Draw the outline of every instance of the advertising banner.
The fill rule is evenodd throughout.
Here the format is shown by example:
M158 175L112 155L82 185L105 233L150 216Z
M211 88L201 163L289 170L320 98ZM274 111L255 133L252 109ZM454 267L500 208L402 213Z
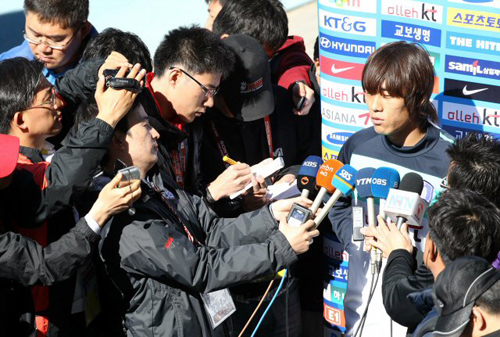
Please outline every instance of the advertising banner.
M435 84L431 99L438 112L440 126L454 138L462 138L469 132L488 133L497 138L500 132L500 0L450 0L446 1L430 0L424 1L402 0L318 0L319 39L321 82L322 141L324 160L336 158L345 141L357 131L372 126L361 83L363 66L370 54L384 44L400 40L419 43L428 51L435 70ZM341 336L346 330L344 299L348 277L349 256L333 234L325 238L324 249L326 271L323 291L324 307L325 337Z
M361 77L363 66L368 56L377 48L384 44L400 40L420 43L426 48L435 67L436 77L432 99L438 110L441 127L455 137L461 138L471 131L491 133L495 136L500 132L500 114L497 107L500 100L500 10L500 0L453 0L445 1L379 0L318 0L319 37L321 78L321 93L323 125L322 140L324 160L336 157L345 140L356 131L371 125L361 86Z

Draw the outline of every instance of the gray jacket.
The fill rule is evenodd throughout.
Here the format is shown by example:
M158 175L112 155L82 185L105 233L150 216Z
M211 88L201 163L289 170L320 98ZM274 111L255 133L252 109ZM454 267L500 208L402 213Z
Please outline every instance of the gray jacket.
M122 312L128 336L223 336L228 334L227 325L212 329L199 294L222 289L275 273L296 261L296 255L282 233L277 230L277 224L267 207L257 211L243 214L237 218L227 219L217 217L203 199L172 188L162 188L162 181L155 176L155 182L163 195L153 190L150 184L144 183L142 187L143 195L134 205L136 212L132 217L126 211L114 218L113 223L102 244L101 253L108 274L119 290L127 308ZM192 243L188 233L194 238Z

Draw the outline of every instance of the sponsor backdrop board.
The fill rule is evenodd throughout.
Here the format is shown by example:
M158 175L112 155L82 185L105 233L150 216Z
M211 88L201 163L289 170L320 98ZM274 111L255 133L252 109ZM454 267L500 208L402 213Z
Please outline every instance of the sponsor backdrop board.
M461 138L471 131L490 133L497 138L500 133L500 49L500 0L431 0L423 1L401 0L318 0L318 14L320 46L322 133L323 156L325 160L335 158L346 140L355 132L371 125L361 85L361 76L364 63L374 50L384 44L400 40L420 43L428 50L435 68L436 76L432 99L438 110L441 126L454 137ZM329 273L329 279L325 282L324 305L325 324L329 327L324 336L346 331L343 308L343 283L347 281L340 275ZM344 270L348 263L344 255L334 264L338 270ZM333 249L336 244L330 241L329 248L325 247L325 252Z
M438 108L441 126L453 136L462 137L470 131L488 132L497 137L500 132L500 112L498 108L500 101L500 11L500 0L453 0L443 1L433 0L423 1L401 0L318 0L318 12L320 41L321 91L323 126L322 138L324 159L335 158L346 139L353 133L365 127L371 126L360 82L363 66L368 56L377 48L384 44L399 40L419 42L428 50L436 70L435 87L432 98Z

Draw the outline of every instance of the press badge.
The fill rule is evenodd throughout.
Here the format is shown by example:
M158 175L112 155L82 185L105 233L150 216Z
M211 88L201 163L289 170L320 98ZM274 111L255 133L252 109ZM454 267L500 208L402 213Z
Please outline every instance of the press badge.
M365 235L361 234L360 229L364 227L363 207L359 206L354 206L352 207L353 229L353 233L352 240L355 241L362 241L364 240L364 236Z
M218 326L236 311L236 308L232 299L230 292L226 289L220 290L201 295L206 311L209 315L211 324L214 330Z

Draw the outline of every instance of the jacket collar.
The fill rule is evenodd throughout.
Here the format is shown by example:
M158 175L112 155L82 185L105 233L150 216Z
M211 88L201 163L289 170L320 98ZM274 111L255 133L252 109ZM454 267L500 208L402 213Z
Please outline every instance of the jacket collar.
M36 163L44 161L44 159L40 150L33 148L21 146L19 152L30 160L31 162Z
M407 298L416 308L421 314L425 316L430 311L431 311L434 306L434 302L432 296L432 288L429 288L422 291L415 292L408 294Z

